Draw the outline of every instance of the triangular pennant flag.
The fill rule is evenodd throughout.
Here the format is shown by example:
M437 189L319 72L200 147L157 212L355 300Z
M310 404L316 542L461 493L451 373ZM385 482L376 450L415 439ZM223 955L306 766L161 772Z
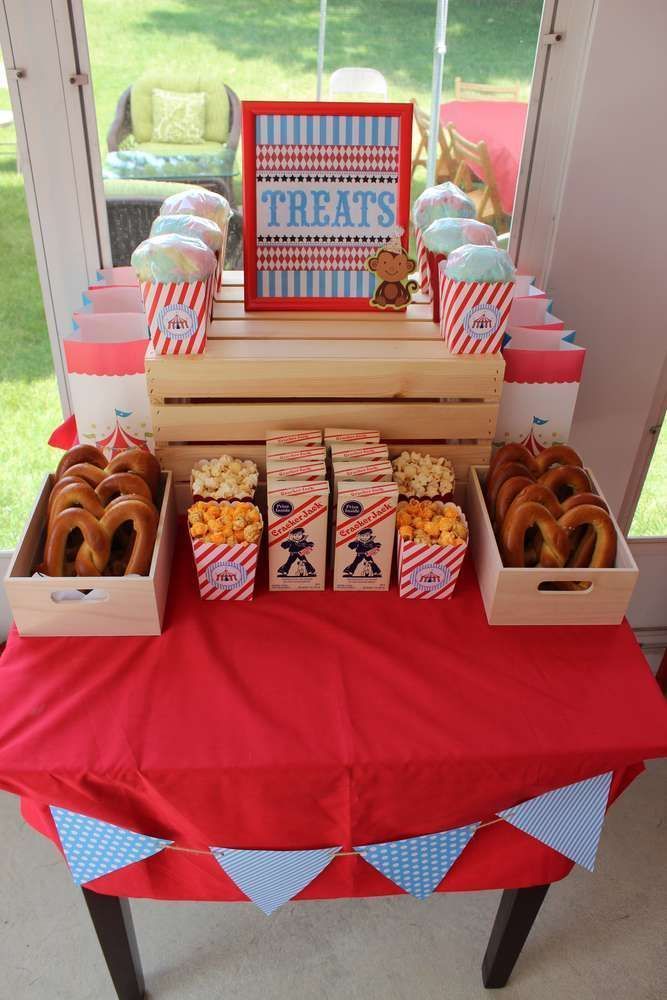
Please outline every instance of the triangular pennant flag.
M82 292L82 306L85 311L90 311L92 308L92 300L89 296Z
M224 871L248 897L268 915L296 895L318 875L322 872L341 847L310 850L285 851L269 850L249 850L209 847L212 853Z
M612 771L543 794L497 814L509 823L551 847L588 870L593 870L612 779Z
M71 873L76 884L81 885L101 876L157 854L174 841L142 835L107 822L95 819L58 807L50 808Z
M439 884L469 843L480 824L475 823L455 829L389 842L360 846L354 848L376 869L416 898L423 899L430 895Z

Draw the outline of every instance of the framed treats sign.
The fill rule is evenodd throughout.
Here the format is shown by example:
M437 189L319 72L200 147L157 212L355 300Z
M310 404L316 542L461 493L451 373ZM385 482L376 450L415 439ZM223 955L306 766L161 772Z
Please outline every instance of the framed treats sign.
M243 174L245 305L247 310L287 310L405 308L412 283L407 276L415 266L407 254L411 165L412 104L243 102Z

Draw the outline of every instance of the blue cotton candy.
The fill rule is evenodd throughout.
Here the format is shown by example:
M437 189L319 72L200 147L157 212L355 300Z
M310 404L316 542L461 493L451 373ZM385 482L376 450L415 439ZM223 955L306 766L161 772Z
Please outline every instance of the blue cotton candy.
M423 231L422 235L425 246L434 253L448 254L465 244L496 246L496 233L492 227L473 219L449 218L435 220Z
M496 247L466 244L453 251L449 254L445 267L446 276L455 280L469 282L477 281L482 282L503 282L514 281L516 270L507 252Z
M437 219L446 218L475 218L476 210L473 202L460 188L451 182L446 182L439 185L425 189L423 193L417 198L413 206L413 220L416 226L423 230Z
M172 282L176 283L191 282L207 278L214 270L217 262L214 253L200 240L174 234L165 234L152 237L142 242L135 250L130 259L140 281L149 281L167 283Z
M186 237L198 239L205 243L208 248L214 252L218 252L222 245L223 235L218 225L210 219L183 214L158 216L154 221L151 228L151 236L163 235L169 233L181 235Z

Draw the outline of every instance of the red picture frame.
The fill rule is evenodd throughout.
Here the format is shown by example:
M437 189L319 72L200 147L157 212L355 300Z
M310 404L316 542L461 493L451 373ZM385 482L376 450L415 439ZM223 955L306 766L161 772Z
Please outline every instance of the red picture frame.
M305 147L327 145L350 148L345 140L349 128L361 129L354 134L356 148L365 144L360 141L369 127L372 140L377 136L375 121L378 129L387 128L387 137L391 136L392 181L389 185L395 192L395 219L386 240L398 229L402 229L401 244L408 250L409 228L413 109L410 103L378 103L242 101L244 302L247 311L366 311L370 309L372 274L359 268L341 276L341 272L315 270L311 263L298 277L311 270L319 287L326 286L327 294L315 294L308 281L308 290L298 294L283 294L286 286L295 286L295 268L278 272L273 264L269 271L260 271L258 265L258 219L257 184L272 172L266 168L267 157L276 156L277 172L290 154L296 153L298 166L278 178L293 189L301 183L312 183L319 171L310 167L303 168L298 159ZM324 118L338 121L338 125L329 125L329 130L338 141L317 142L317 132ZM277 249L273 239L298 240L306 237L279 237L260 236L271 243L260 250L263 257ZM297 142L310 120L316 120L315 133L303 136L311 142ZM361 174L351 182L361 192L367 179ZM260 130L266 130L263 144L257 141L257 121L261 115ZM313 240L336 242L344 237L313 236ZM299 260L306 260L310 248L299 245ZM359 237L359 250L370 239L378 241L380 236ZM340 253L354 250L353 240L348 238ZM258 146L265 163L264 174L258 167ZM335 294L338 281L343 284L342 295ZM398 135L395 143L393 124L395 118ZM274 284L270 290L265 286L272 277ZM363 119L366 125L348 125ZM309 177L308 182L300 182L300 176ZM364 286L361 294L355 294L359 286ZM320 168L319 172L326 177L327 170ZM283 287L276 292L275 281ZM370 146L383 144L370 142Z

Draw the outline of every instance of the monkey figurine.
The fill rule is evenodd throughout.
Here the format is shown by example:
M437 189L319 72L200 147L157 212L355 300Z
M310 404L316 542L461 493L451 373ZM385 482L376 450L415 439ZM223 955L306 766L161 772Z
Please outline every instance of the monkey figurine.
M404 310L411 301L413 292L417 290L419 284L413 280L408 280L408 276L415 270L416 263L402 246L398 235L371 256L366 263L367 268L375 274L378 280L375 291L369 303L376 308L383 309Z

